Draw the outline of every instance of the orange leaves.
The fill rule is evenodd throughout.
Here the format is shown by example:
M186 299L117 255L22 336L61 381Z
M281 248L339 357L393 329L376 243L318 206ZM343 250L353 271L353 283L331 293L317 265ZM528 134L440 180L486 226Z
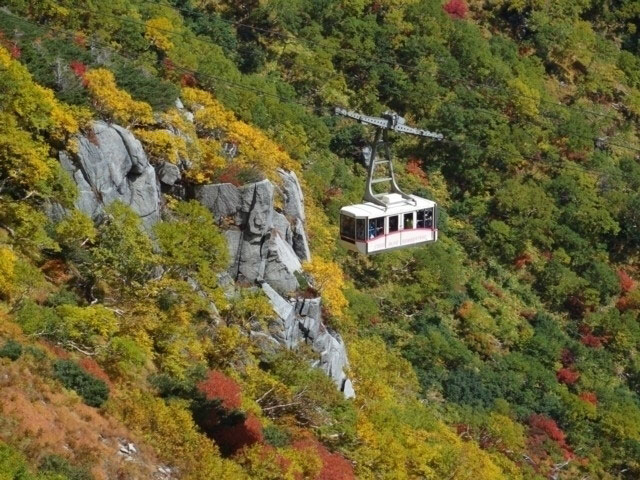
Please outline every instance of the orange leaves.
M105 382L110 389L114 387L109 377L106 373L95 360L91 357L87 357L85 356L78 362L82 369L89 374Z
M428 185L428 178L426 172L422 168L420 164L419 160L414 158L409 160L406 166L406 171L410 174L414 176L419 180L422 185Z
M620 269L617 273L619 278L620 288L623 293L627 293L631 291L635 285L635 281L629 275L626 271Z
M52 282L57 285L61 285L69 281L73 276L69 273L67 265L62 260L56 259L46 261L41 267L41 270L47 277Z
M620 284L620 288L622 293L616 304L617 309L622 312L634 309L640 309L640 289L638 286L636 281L624 270L621 269L617 272Z
M558 381L567 385L572 385L576 383L580 377L579 372L572 368L565 368L567 367L561 369L556 373L556 377Z
M597 405L598 401L596 394L593 392L584 392L580 393L579 398L585 402L586 402L593 405Z

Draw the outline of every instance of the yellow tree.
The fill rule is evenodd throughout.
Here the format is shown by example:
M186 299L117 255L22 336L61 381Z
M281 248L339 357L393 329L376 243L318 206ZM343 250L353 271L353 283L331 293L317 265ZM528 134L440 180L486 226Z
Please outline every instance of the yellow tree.
M121 123L127 126L152 123L154 121L152 107L144 102L134 100L131 95L117 87L113 73L108 70L103 68L88 71L84 77L85 82L93 100L96 109L111 117L117 122Z

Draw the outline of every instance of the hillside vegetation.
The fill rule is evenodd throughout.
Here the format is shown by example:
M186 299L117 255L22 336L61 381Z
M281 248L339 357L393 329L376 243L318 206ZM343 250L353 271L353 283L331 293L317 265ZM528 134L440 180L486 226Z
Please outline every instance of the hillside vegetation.
M258 479L635 479L640 477L640 136L640 9L635 1L562 0L125 0L74 2L67 0L4 0L0 14L0 479L70 480L113 478ZM221 227L206 207L173 190L164 191L162 220L150 228L126 205L112 202L99 223L73 207L79 192L58 161L59 152L77 152L79 133L90 139L96 119L121 124L139 137L152 164L189 162L183 180L186 190L207 183L245 184L267 178L278 184L278 167L294 171L301 178L312 258L304 268L312 282L306 292L322 295L325 321L345 339L356 398L346 400L327 376L310 366L315 358L311 349L263 353L249 334L253 324L268 325L275 313L262 291L242 286L230 297L218 280L230 261ZM413 125L443 133L443 142L392 135L402 189L435 200L440 206L438 243L372 257L355 256L337 246L338 209L362 199L365 174L360 151L372 134L360 125L331 116L336 104L375 115L391 108ZM133 462L121 451L130 441L137 445ZM54 221L53 206L67 208L65 217ZM230 144L239 149L232 161L223 152Z

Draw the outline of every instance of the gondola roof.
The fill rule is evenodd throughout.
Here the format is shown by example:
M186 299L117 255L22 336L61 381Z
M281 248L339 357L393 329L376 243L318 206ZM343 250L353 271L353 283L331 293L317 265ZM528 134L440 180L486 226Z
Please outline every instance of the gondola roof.
M387 209L371 202L367 202L346 206L341 209L341 214L347 214L351 216L372 218L386 216L396 215L434 207L436 202L413 195L409 195L415 202L408 201L398 194L387 194L382 197L387 205Z

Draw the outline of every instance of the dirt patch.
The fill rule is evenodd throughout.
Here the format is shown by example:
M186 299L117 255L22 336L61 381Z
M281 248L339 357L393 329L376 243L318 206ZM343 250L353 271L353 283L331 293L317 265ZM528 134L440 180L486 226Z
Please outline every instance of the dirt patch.
M152 449L146 446L114 418L86 405L76 396L36 374L22 361L12 362L0 360L0 439L19 447L36 464L44 455L57 454L68 458L73 464L89 465L96 480L119 479L152 479L157 476L160 463ZM136 445L132 450L128 445Z

